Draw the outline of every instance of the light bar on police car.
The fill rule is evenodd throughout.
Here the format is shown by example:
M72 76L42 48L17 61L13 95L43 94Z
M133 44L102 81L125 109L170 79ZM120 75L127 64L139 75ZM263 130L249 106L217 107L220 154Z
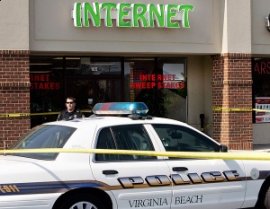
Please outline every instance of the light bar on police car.
M93 113L97 115L130 115L134 114L141 115L146 115L149 110L146 104L142 102L113 102L109 103L97 103L93 108Z

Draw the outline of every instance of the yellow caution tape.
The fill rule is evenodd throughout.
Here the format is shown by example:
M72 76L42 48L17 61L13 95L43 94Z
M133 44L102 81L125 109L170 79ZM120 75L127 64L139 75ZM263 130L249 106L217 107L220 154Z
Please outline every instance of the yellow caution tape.
M228 107L214 107L211 109L215 112L253 112L251 111L260 112L270 112L270 110L268 109L264 109L248 108L244 108Z
M29 153L67 153L90 154L90 153L97 154L105 154L126 155L130 155L153 156L158 156L178 158L197 159L212 159L235 160L270 160L270 153L263 152L249 151L245 151L225 152L227 153L219 152L168 152L146 151L122 150L100 149L74 149L52 148L45 148L40 149L22 149L4 150L0 150L0 154L4 154Z
M253 112L251 111L260 112L270 112L270 110L268 109L263 109L249 108L245 108L227 107L214 107L211 109L215 112ZM58 112L44 112L40 113L0 113L0 118L5 118L22 117L38 116L51 115L57 115L60 113ZM91 113L91 110L81 110L81 112L86 113Z
M214 107L211 109L215 112L253 112L251 111L260 112L270 112L270 110L269 109L265 109L247 108L237 108L231 107L233 108L227 107ZM22 117L38 116L51 115L57 115L60 113L58 112L44 112L40 113L0 113L0 118L5 118ZM91 110L81 110L82 113L91 113Z
M44 112L42 113L0 113L0 118L6 118L21 117L39 116L50 115L57 115L61 112ZM83 113L91 112L91 110L81 110L82 114Z
M30 113L5 113L7 114L3 113L1 115L0 113L0 117L4 117L8 118L13 117L26 117L30 116Z

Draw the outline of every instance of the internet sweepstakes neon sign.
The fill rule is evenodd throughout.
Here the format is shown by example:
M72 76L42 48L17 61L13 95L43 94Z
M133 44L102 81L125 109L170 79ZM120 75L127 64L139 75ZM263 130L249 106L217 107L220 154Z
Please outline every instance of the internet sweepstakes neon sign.
M149 3L151 4L135 3L113 3L107 2L103 3L95 2L92 3L88 2L76 2L73 6L72 16L73 20L74 27L90 27L91 24L94 27L101 27L103 23L105 27L118 27L133 28L137 27L148 28L190 28L190 12L194 9L193 5L185 4L157 4Z

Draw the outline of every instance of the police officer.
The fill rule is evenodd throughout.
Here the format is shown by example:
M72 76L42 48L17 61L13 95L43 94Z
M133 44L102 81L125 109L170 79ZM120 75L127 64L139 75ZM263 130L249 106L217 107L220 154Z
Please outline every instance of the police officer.
M76 98L72 97L67 97L66 100L65 104L66 108L65 110L61 111L57 118L58 122L60 120L72 120L76 118L82 118L83 116L83 114L77 109L76 108Z

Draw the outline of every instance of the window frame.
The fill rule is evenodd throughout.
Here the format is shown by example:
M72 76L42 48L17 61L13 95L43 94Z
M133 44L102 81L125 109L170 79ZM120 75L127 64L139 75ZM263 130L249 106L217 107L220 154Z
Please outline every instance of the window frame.
M158 136L160 141L161 141L165 151L183 151L202 152L220 152L220 144L217 142L216 142L210 138L207 137L197 131L187 127L179 125L173 124L152 124L152 126L157 135ZM200 141L208 142L204 144L211 144L212 148L212 149L205 150L207 149L199 150L198 147L191 149L191 147L188 149L181 149L181 147L180 145L180 149L169 149L171 150L166 149L166 144L165 146L166 141L161 138L161 134L157 131L158 126L163 126L162 128L164 129L166 125L169 128L177 127L178 130L179 128L182 133L183 131L188 134L191 135L196 138L199 137ZM174 146L167 146L168 147L172 148ZM183 137L182 135L181 137Z
M151 138L143 124L131 124L129 125L120 125L114 126L104 127L99 131L96 141L97 139L95 146L96 149L105 149L103 148L98 146L98 145L100 141L100 137L103 133L105 131L109 130L112 140L114 141L115 149L116 150L120 149L121 151L124 147L124 150L130 150L138 151L141 149L130 149L131 147L132 146L133 148L137 148L137 146L133 146L131 145L130 141L134 144L134 140L130 140L129 135L132 130L140 128L140 131L143 131L145 138L142 140L147 140L148 144L148 146L146 150L151 151L155 151L155 148ZM121 162L130 161L136 161L153 160L157 160L157 156L151 156L129 155L121 155L105 154L95 154L94 159L95 162L113 162L117 161ZM128 146L125 148L122 143L120 148L119 139L120 141L119 135L120 134L116 132L122 131L120 129L124 130L125 134L124 138L123 139L122 137L123 143ZM97 159L102 155L103 159L104 160ZM109 149L108 146L107 149Z

